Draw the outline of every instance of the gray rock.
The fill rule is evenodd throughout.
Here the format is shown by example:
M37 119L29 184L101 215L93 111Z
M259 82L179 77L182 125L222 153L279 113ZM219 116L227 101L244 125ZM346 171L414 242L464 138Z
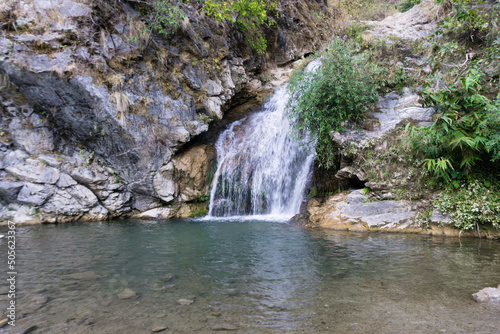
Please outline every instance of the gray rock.
M82 185L77 184L79 185L72 186L67 189L67 192L81 204L82 206L87 207L92 207L98 203L98 199L97 198L92 191Z
M58 181L56 185L60 188L65 188L79 184L72 178L72 177L65 173L61 173Z
M38 10L47 10L56 8L61 2L63 0L34 0L33 2L35 6Z
M26 62L29 68L32 72L37 73L53 71L56 69L63 71L65 70L67 65L69 65L72 61L70 55L62 52L60 53L52 54L50 57L45 54L40 54L27 57Z
M70 169L68 174L74 179L78 182L84 185L91 187L97 185L106 183L109 178L107 175L100 171L91 168L79 167L77 168Z
M82 185L79 184L72 186L65 189L57 189L53 196L40 209L43 213L58 215L66 217L78 217L83 215L87 215L86 218L91 219L104 219L107 215L107 210L98 204L98 199L92 192L92 191Z
M125 289L117 295L119 299L136 299L138 296L137 292L129 288L127 288Z
M440 223L447 224L451 224L452 223L451 218L448 214L444 214L439 211L440 210L434 209L430 218L430 221L433 223L439 224Z
M29 155L24 152L20 150L16 150L8 153L4 156L1 162L1 168L5 169L7 167L23 163L25 160L29 158Z
M194 303L194 299L193 299L182 298L177 300L177 303L181 305L190 305Z
M39 154L37 157L38 160L42 162L47 164L52 167L57 168L61 166L63 159L59 158L56 158L54 155L50 154Z
M38 160L27 158L24 164L19 164L5 168L5 170L15 177L21 180L30 182L39 183L55 184L58 180L60 175L60 171L52 167L46 165Z
M223 91L223 87L218 83L212 80L207 80L203 85L202 87L205 91L206 89L207 94L211 96L215 96L220 95Z
M175 279L175 275L170 273L166 274L165 274L161 276L160 277L160 281L165 282L169 282Z
M152 330L153 333L156 333L164 331L168 329L168 326L155 326L157 327L153 327Z
M8 202L12 202L16 200L19 192L24 185L22 182L18 182L0 181L0 197Z
M174 172L175 172L173 163L171 162L159 169L153 179L154 188L160 198L166 202L171 202L174 198L176 185L175 184Z
M174 142L183 143L184 143L188 142L190 138L190 133L182 126L177 127L173 128L172 137L171 137Z
M205 106L208 112L208 114L217 117L217 119L221 119L223 118L223 114L221 109L222 103L221 99L218 97L208 97L205 103Z
M204 78L204 76L201 70L198 65L194 67L190 64L187 64L187 65L182 72L186 79L187 79L188 85L192 88L196 90L200 90L202 87L202 81Z
M366 202L368 199L368 198L365 194L364 196L361 190L355 190L350 193L345 197L345 201L349 204L357 204Z
M48 128L35 128L33 129L19 129L11 131L11 136L15 144L22 147L29 153L33 155L37 155L43 153L54 150L54 142L53 135L52 131Z
M131 210L131 202L132 196L130 192L114 192L109 195L103 202L104 207L110 211L116 213L122 213L127 212Z
M198 135L209 130L209 125L203 122L194 120L196 121L190 121L189 134L193 137Z
M360 181L367 181L366 175L361 171L357 170L353 167L352 166L348 166L341 169L336 173L335 177L342 180L351 179L357 179Z
M129 53L131 49L129 45L123 41L122 37L118 35L114 34L111 35L107 37L106 38L106 45L108 49L119 54L124 54Z
M41 223L42 221L38 215L34 216L36 212L35 208L31 206L23 205L12 203L7 207L0 205L0 222L9 220L18 223Z
M108 210L99 204L95 206L90 210L88 212L85 216L87 218L93 220L105 220L108 216L109 213Z
M63 2L60 6L59 8L59 12L64 15L71 17L81 17L88 16L90 13L90 9L85 5L81 3L76 3L72 1L63 0Z
M402 201L378 201L380 202L362 203L356 203L346 206L342 210L342 218L346 220L357 219L361 219L365 220L369 216L379 215L382 214L400 212L404 212L408 210L407 202Z
M54 188L50 186L38 184L30 183L26 183L21 189L18 194L17 198L17 202L22 204L40 206L46 202L49 197L53 195L54 191Z
M219 324L221 325L216 325L212 327L212 330L215 331L234 331L239 329L237 326L229 324Z
M408 211L406 212L392 212L375 215L366 216L361 218L361 220L371 227L377 226L378 227L382 227L382 226L386 228L399 227L399 228L406 227L408 223L412 223L417 213L412 211Z

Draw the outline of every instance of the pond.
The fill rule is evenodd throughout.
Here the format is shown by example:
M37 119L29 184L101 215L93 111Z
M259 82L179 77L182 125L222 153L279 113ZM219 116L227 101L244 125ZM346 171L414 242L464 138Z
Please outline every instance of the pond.
M500 307L490 304L480 304L473 301L470 295L487 286L497 286L500 282L500 242L390 234L362 234L306 229L287 222L226 219L222 220L146 221L114 221L86 224L81 223L17 228L17 327L4 326L0 333L18 333L22 329L37 325L36 333L151 333L153 329L176 333L208 333L221 330L246 333L498 333L500 328ZM0 295L1 312L5 313L8 301L5 295ZM7 255L7 245L4 238L0 243L0 254ZM6 276L6 261L1 260L0 271Z

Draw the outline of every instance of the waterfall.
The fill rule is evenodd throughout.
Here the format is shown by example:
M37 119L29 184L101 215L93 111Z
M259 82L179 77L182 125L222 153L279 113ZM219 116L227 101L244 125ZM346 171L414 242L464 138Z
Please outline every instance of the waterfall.
M314 150L307 147L307 140L300 142L292 137L286 106L289 99L286 86L279 88L260 111L242 120L234 122L220 136L216 144L218 166L213 179L211 190L208 217L249 216L266 215L282 219L288 219L299 212L306 184L314 158ZM307 69L311 70L318 66L319 61L314 61L309 64Z

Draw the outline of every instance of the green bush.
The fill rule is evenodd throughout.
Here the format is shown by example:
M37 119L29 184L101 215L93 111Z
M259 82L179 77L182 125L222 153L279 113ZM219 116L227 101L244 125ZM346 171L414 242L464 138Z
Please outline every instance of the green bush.
M415 6L416 5L421 3L421 0L405 0L401 2L400 2L396 5L397 9L401 12L405 12L409 10Z
M150 29L156 31L160 34L167 36L175 32L179 28L181 20L186 16L182 11L182 0L154 0L152 7L152 16L149 25Z
M479 12L473 5L483 1L469 0L451 0L452 11L443 21L439 23L438 28L434 34L434 35L447 34L454 35L462 39L474 42L481 41L486 37L486 32L491 24L491 19L497 19L499 15L493 12L491 16L486 13ZM440 4L450 0L438 0L437 3Z
M487 181L475 180L467 184L463 184L458 190L449 190L444 193L440 200L437 201L436 206L441 212L449 214L455 226L463 230L469 230L474 228L478 224L490 224L496 228L500 228L500 194L499 189L494 187Z
M267 42L262 34L261 29L265 24L271 25L275 22L267 15L268 11L273 11L277 10L277 4L276 0L235 0L231 1L211 0L206 0L203 8L206 13L221 22L226 21L230 21L235 23L237 28L244 34L245 40L249 43L251 47L259 53L264 54L267 48Z
M435 92L429 89L423 90L424 106L433 107L436 111L435 120L432 126L428 128L412 128L412 139L413 147L420 153L424 155L425 162L424 166L431 174L448 182L464 178L478 161L485 161L486 163L500 159L500 140L499 136L500 126L500 98L493 102L481 93L483 74L476 69L471 69L460 81L460 85L453 85Z
M364 118L365 114L377 99L376 88L373 79L364 68L365 62L363 58L354 55L352 51L346 43L338 39L329 44L322 54L322 63L316 71L310 72L295 72L288 85L291 97L288 104L290 121L299 139L303 139L305 134L310 130L311 138L316 139L316 152L319 163L327 169L332 168L335 164L335 156L337 149L332 143L331 134L344 128L347 121L358 121Z

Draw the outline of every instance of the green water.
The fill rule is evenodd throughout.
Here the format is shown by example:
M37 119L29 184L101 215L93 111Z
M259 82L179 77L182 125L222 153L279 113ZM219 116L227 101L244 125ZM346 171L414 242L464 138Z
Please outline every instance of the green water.
M240 333L500 333L500 308L496 305L475 303L470 295L485 287L500 285L500 242L480 240L462 240L410 235L341 233L321 230L311 231L287 223L255 221L114 221L110 222L18 228L18 300L16 328L4 327L0 332L17 333L23 328L37 326L35 333L150 333L154 327L168 327L167 333L207 333L225 329ZM117 295L128 287L138 294L138 298L120 299ZM4 239L0 244L0 255L6 258L7 246ZM0 261L0 273L7 273L6 261ZM5 311L8 302L2 297L0 313Z

